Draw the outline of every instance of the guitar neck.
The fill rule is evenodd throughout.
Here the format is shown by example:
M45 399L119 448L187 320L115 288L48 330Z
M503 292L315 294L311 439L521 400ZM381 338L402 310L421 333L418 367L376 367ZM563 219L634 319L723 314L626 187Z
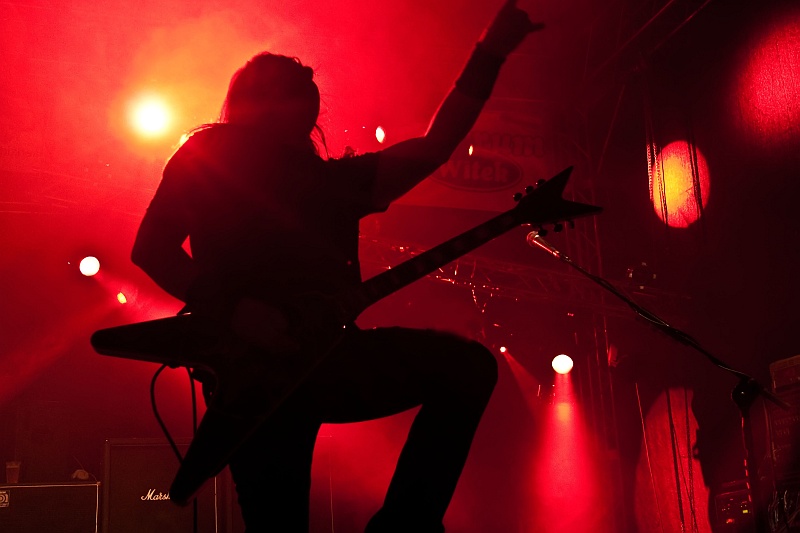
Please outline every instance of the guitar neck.
M343 302L349 314L355 317L374 303L438 269L465 254L490 241L520 224L518 218L512 210L501 214L416 256L365 281L356 289L345 297Z
M351 292L345 294L339 299L340 309L349 319L355 319L362 311L383 298L442 267L457 258L473 250L515 227L524 223L539 225L574 219L599 213L602 209L597 206L566 200L562 196L573 167L569 167L549 180L540 184L535 188L526 188L526 194L519 196L515 207L439 245L365 281Z

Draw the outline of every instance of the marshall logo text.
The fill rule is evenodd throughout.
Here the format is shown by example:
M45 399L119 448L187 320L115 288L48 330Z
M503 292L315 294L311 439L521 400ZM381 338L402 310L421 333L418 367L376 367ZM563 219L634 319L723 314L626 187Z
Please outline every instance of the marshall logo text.
M150 489L147 493L139 498L143 501L157 501L170 500L169 492L165 493L160 492L156 492L156 489Z

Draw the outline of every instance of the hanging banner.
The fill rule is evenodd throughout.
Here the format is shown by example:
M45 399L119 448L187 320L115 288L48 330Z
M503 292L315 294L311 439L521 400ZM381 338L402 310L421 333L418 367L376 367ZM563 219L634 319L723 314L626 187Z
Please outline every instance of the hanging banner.
M552 136L546 133L545 120L540 116L493 112L486 112L479 119L475 126L450 159L432 175L400 199L398 203L414 205L470 209L503 212L513 207L512 195L541 179L549 179L553 164Z

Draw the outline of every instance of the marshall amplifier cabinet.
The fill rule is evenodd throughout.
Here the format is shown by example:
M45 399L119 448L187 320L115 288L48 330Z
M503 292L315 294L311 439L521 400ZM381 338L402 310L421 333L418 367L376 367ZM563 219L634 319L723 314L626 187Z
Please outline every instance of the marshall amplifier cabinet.
M39 483L35 484L18 484L0 485L0 533L97 533L98 523L99 483L74 483L52 484Z
M771 402L767 402L767 408L771 441L770 445L774 476L780 490L781 486L788 483L793 489L797 487L800 480L800 355L774 362L770 366L773 392L784 401L790 405L790 409L784 409L775 405Z
M766 402L768 416L773 480L773 497L769 507L769 514L771 531L775 533L800 533L800 355L789 358L775 362L770 365L773 392L781 399L790 405L789 409L784 409L775 405L771 402Z
M108 439L105 444L102 513L103 533L194 533L194 503L184 507L178 506L169 500L169 489L178 467L178 459L170 446L165 440L153 439ZM208 481L197 497L197 533L215 533L224 531L219 526L225 514L218 506L218 479ZM179 449L183 454L188 448L189 442L178 442Z

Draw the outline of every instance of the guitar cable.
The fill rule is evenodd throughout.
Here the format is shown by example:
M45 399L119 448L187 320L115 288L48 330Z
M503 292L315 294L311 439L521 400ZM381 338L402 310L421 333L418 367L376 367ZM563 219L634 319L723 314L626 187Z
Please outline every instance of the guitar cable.
M190 369L186 366L187 375L188 375L191 394L192 418L192 434L193 438L196 436L198 424L197 415L197 398L195 386L195 382ZM193 533L198 533L198 503L197 498L193 498Z
M161 373L169 366L163 363L156 371L151 381L150 388L150 397L152 410L157 422L170 445L180 464L183 462L183 458L177 445L170 433L158 410L155 392L157 380ZM197 415L197 397L195 387L195 381L189 368L186 368L190 383L192 412L192 436L196 436L198 424ZM192 501L193 511L193 533L198 533L198 503L196 498Z
M155 391L157 379L168 365L164 364L158 368L151 381L150 388L150 397L152 410L157 422L175 454L178 459L179 463L182 463L183 458L178 448L167 427L159 413L157 406Z

